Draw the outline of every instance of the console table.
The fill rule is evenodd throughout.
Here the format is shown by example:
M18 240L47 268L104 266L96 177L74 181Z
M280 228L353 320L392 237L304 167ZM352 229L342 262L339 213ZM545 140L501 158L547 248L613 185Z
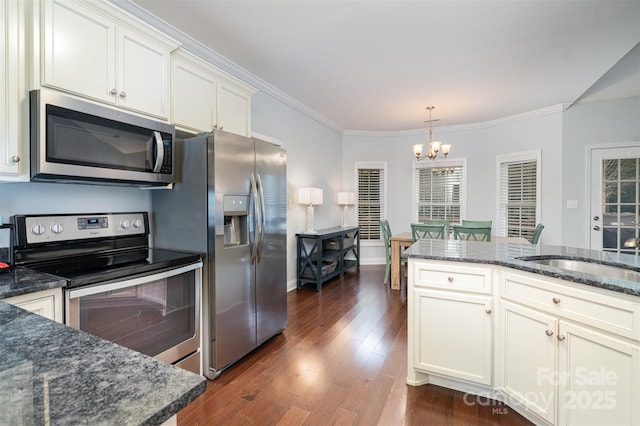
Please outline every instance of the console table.
M322 229L312 233L296 233L297 243L297 286L300 290L305 283L315 283L317 291L321 291L323 283L337 276L343 277L345 270L354 266L359 268L360 258L360 229L357 225L350 227L337 227Z

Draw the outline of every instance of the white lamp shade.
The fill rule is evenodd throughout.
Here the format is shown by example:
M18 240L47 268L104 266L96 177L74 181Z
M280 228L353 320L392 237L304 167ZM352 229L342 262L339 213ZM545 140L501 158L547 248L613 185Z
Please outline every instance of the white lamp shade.
M338 192L338 204L341 205L351 205L355 204L355 193L353 192Z
M323 202L323 193L322 189L311 187L304 187L298 189L298 203L308 205L321 205Z

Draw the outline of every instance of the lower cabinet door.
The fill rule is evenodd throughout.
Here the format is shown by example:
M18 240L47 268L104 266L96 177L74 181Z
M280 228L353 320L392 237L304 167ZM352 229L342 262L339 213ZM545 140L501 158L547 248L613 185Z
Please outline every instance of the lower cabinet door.
M63 322L62 309L62 289L58 288L22 295L4 299L2 301L11 304L49 319L59 322Z
M640 348L622 340L576 325L561 321L558 337L560 362L558 379L559 389L559 425L640 425Z
M555 423L556 406L557 356L556 332L558 328L558 320L552 316L518 305L503 301L500 310L501 317L496 362L496 388L500 390L516 403L525 407L550 423Z
M488 385L492 385L492 364L493 360L492 341L492 297L437 291L418 288L414 290L415 305L414 310L415 320L414 334L414 368L426 372Z

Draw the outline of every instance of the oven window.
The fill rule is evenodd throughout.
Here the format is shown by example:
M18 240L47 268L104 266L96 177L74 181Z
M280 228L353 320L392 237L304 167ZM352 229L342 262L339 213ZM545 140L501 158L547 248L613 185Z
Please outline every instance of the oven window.
M196 292L195 271L186 273L136 286L79 297L73 305L78 309L79 329L150 356L155 356L176 346L195 335L196 331Z

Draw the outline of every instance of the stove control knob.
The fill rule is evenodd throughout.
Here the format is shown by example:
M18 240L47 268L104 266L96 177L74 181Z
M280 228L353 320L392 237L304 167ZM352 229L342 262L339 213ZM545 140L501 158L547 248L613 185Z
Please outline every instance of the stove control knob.
M33 226L32 225L31 232L36 235L40 235L44 234L45 230L45 226L41 224L37 224Z
M53 233L57 234L61 233L64 229L62 225L63 224L57 223L53 223L50 228Z
M136 228L140 228L142 225L142 221L139 219L135 219L133 222L133 226Z
M125 219L121 221L120 226L124 229L125 229L129 228L131 224L129 220Z

